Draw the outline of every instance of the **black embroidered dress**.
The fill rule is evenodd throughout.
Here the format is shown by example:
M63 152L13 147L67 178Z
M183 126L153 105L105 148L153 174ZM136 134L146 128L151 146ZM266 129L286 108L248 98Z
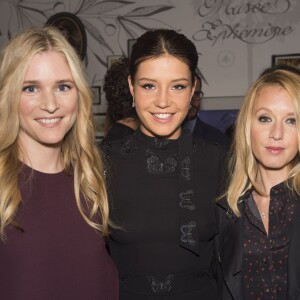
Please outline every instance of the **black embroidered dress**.
M108 168L108 187L111 199L111 219L124 230L113 230L109 244L110 252L117 266L120 276L120 299L141 300L162 298L175 300L180 299L190 300L209 299L216 299L216 284L213 271L215 262L213 238L216 233L216 225L214 205L214 200L218 192L222 166L222 150L220 146L199 140L192 142L192 137L187 133L183 133L178 140L170 140L154 138L145 135L138 129L135 134L127 138L102 145L107 156Z

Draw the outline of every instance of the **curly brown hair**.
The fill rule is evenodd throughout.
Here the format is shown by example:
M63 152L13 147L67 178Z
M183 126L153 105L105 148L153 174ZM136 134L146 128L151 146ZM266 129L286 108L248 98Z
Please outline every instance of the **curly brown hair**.
M107 128L111 127L111 125L119 120L126 118L132 118L136 119L137 117L135 109L132 106L132 96L130 92L128 84L129 68L129 58L123 57L117 61L113 63L106 73L104 80L104 85L103 89L105 93L108 105L107 114L107 119L108 123Z

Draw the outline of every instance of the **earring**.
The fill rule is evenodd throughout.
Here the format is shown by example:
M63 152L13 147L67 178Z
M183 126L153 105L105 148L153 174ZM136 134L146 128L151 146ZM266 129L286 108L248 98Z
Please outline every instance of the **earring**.
M132 108L136 107L135 106L135 100L133 96L132 98Z

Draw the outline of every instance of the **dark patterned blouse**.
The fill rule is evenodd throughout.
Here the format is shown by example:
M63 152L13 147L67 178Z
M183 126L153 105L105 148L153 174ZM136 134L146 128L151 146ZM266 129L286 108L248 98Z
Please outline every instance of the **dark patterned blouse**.
M213 237L217 234L217 223L215 217L214 200L218 194L219 182L222 175L223 154L222 147L205 141L193 139L189 133L183 132L178 140L171 140L146 136L138 129L134 134L126 138L102 145L106 155L106 161L109 162L107 176L112 209L110 218L124 230L112 230L109 242L110 252L118 268L120 277L120 300L148 300L152 299L181 300L217 299L217 288L214 273L215 262Z
M261 217L251 193L248 198L244 200L246 217L244 227L244 245L243 243L244 255L243 268L244 272L243 281L244 285L245 299L255 299L259 300L272 299L280 300L281 299L287 299L287 283L288 253L290 240L289 235L295 211L296 203L285 183L282 183L272 188L270 194L269 221L269 232L267 236Z

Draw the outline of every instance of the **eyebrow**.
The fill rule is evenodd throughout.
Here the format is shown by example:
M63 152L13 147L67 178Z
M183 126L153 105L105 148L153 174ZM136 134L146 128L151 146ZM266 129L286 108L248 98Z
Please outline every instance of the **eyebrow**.
M148 81L154 82L158 81L150 78L143 77L137 80L140 81ZM170 82L172 82L185 81L190 82L190 80L186 78L177 78L179 79L175 79Z
M253 112L256 113L260 112L261 111L266 111L271 113L272 111L272 110L266 107L262 107L260 108L259 108L256 110L253 109ZM286 114L287 115L296 115L295 111L291 111Z
M22 83L24 84L37 84L41 81L39 80L27 80ZM59 84L60 83L70 82L74 82L74 80L72 79L62 79L60 80L54 82Z

